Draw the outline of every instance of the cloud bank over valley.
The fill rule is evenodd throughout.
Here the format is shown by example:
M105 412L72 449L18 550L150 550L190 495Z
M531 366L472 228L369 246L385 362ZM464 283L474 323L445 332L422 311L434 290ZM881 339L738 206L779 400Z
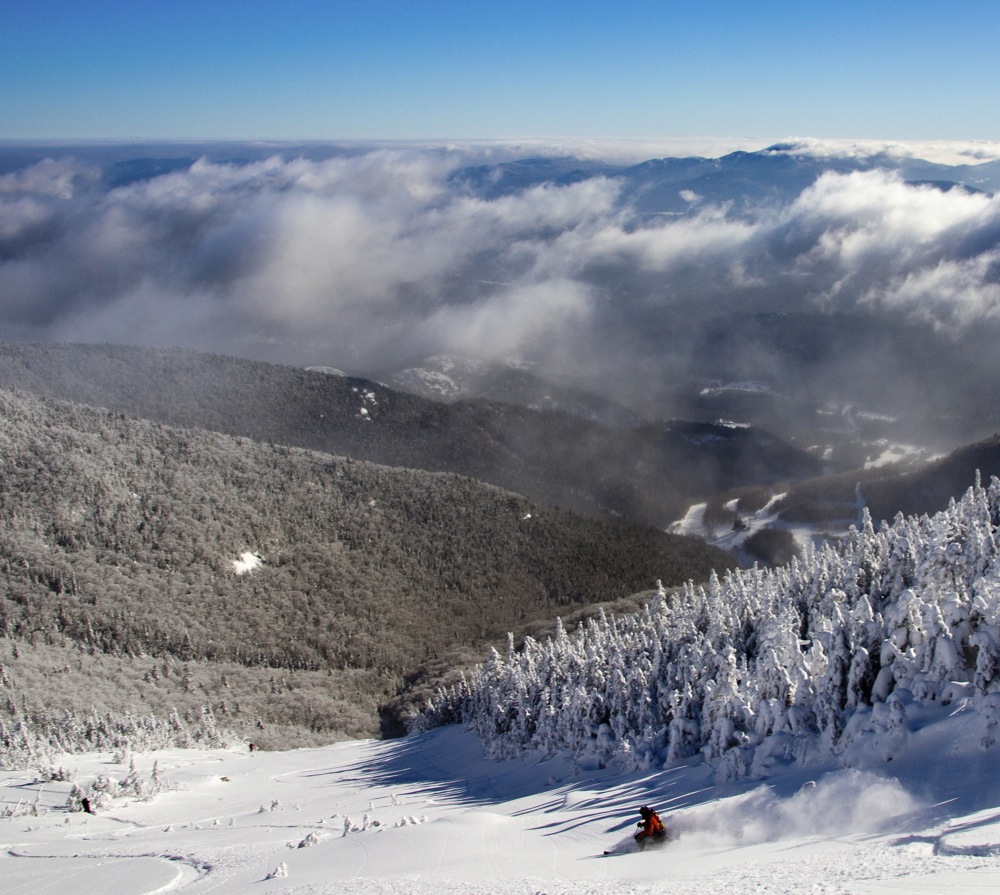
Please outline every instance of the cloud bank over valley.
M979 162L986 148L951 149L968 163L951 167L876 148L838 148L800 141L752 153L656 160L637 165L555 156L494 160L485 150L391 147L294 154L247 146L243 157L204 152L185 157L182 147L157 146L157 157L102 159L99 151L54 147L0 156L0 331L7 340L124 342L175 345L293 364L328 364L355 371L398 369L429 355L451 353L489 360L524 357L546 374L625 394L639 375L654 393L683 371L798 382L799 347L736 338L746 320L768 315L807 315L814 320L869 320L868 328L913 326L943 347L979 337L1000 323L1000 162ZM807 380L855 381L847 372L871 364L862 344L858 357L809 357ZM908 381L905 352L886 346L891 382Z

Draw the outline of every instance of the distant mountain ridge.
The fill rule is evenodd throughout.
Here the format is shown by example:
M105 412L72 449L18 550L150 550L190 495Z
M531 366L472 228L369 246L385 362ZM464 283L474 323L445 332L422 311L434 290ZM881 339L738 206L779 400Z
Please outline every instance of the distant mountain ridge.
M795 143L776 144L757 151L737 151L715 158L698 156L655 158L633 165L616 165L570 157L527 159L461 168L453 173L450 180L488 199L543 185L564 185L595 176L604 176L621 185L621 201L647 213L682 213L692 210L695 202L735 202L737 210L744 211L796 196L827 172L846 173L879 169L898 171L904 180L948 189L955 185L976 191L992 193L1000 189L1000 161L966 165L948 165L919 159L875 154L837 157L810 155Z
M258 440L324 451L393 466L461 473L522 494L543 503L589 513L618 515L663 529L694 500L740 485L810 477L822 471L819 461L761 430L704 424L653 423L627 428L609 427L566 412L540 411L498 402L462 401L446 405L390 389L375 382L181 350L120 346L24 345L0 343L0 386L97 406L171 425L202 428Z
M670 185L676 190L701 188L706 197L717 192L728 181L728 198L740 198L739 188L747 189L744 198L771 190L775 181L785 177L791 188L809 185L821 171L851 172L876 169L897 170L906 181L961 185L990 193L1000 190L1000 161L953 164L925 160L918 157L877 153L834 154L811 148L807 142L791 141L773 144L758 150L739 150L716 157L702 155L655 157L638 162L611 162L580 155L535 155L461 165L450 174L449 183L486 198L495 198L542 185L567 185L597 176L619 179L627 195L639 192L653 180ZM199 158L217 164L243 166L277 156L317 161L358 156L376 147L357 144L212 142L190 143L176 141L114 144L52 144L43 142L19 141L0 146L0 175L33 164L55 154L69 154L101 169L103 184L113 187L149 180L168 172L188 170Z
M503 362L490 363L456 355L439 355L426 358L418 365L399 370L371 374L375 379L387 381L392 387L432 400L447 401L481 398L524 406L531 409L561 411L612 426L636 426L648 420L637 411L582 389L557 385L535 375L529 364L513 359Z

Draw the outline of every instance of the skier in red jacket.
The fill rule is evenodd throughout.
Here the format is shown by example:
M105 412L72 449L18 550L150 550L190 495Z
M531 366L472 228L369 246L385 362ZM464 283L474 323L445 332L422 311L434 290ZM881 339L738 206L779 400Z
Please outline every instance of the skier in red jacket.
M667 837L665 826L656 811L644 805L639 810L643 820L638 823L639 828L634 835L635 840L641 848L651 844L665 841Z

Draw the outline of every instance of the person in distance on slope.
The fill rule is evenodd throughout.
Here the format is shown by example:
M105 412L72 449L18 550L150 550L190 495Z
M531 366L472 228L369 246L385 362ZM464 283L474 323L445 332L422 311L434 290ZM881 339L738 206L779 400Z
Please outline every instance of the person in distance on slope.
M644 805L639 810L643 820L638 823L639 828L633 836L640 848L651 844L663 842L667 837L666 828L656 811Z

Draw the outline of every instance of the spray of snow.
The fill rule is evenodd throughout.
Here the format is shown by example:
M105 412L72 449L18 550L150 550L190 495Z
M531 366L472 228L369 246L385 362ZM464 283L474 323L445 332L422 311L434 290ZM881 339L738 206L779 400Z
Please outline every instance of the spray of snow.
M883 832L892 824L893 819L910 814L920 806L896 779L883 777L868 771L849 769L829 774L817 781L810 781L789 797L783 799L768 785L758 787L746 794L706 805L676 816L671 829L671 834L692 844L723 845L748 845L802 837L831 837Z

